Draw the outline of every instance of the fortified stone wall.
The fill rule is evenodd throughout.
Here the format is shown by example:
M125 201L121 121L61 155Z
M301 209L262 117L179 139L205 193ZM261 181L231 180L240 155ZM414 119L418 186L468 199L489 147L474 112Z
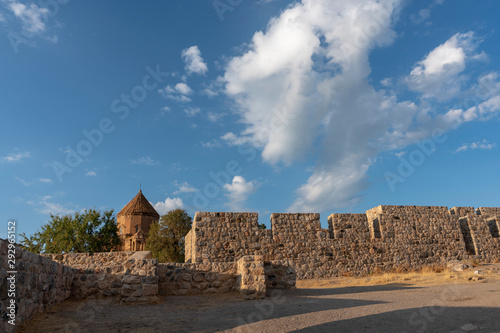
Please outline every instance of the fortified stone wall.
M117 296L120 302L126 303L139 302L144 303L158 300L158 295L188 295L239 292L245 299L262 298L268 288L295 288L295 277L293 271L283 269L280 263L264 263L262 256L248 256L244 265L238 268L236 262L188 263L172 263L158 264L157 259L151 259L151 253L147 251L139 252L130 252L47 254L38 255L16 247L16 280L14 284L16 291L16 306L13 310L16 315L16 325L23 323L33 314L47 310L52 305L61 302L69 297L80 298ZM9 309L7 307L10 302L8 295L9 284L6 270L7 242L0 239L0 276L1 280L0 291L0 332L10 332L15 328L7 323Z
M417 269L428 265L441 264L449 260L477 259L488 261L500 261L500 208L490 208L454 207L450 209L440 206L379 206L369 210L364 214L331 214L328 219L328 229L321 228L318 214L271 214L271 230L258 229L258 215L254 213L196 213L192 229L186 238L186 261L194 263L223 262L234 262L247 255L262 256L265 261L286 261L288 266L295 271L297 278L317 278L347 275L362 275L379 271L388 271L395 268L402 269Z
M158 290L158 264L157 259L151 259L151 254L147 251L141 252L121 252L95 253L43 254L41 255L74 269L74 274L72 286L71 285L72 296L77 298L119 296L121 302L127 303L134 302L148 302L157 300Z
M61 302L70 297L71 291L71 287L74 275L74 270L70 268L30 252L17 247L15 249L16 267L15 282L11 289L11 282L6 279L12 275L7 273L8 245L7 241L0 238L0 332L11 332L15 326L8 324L10 309L8 309L10 302L9 290L15 290L15 321L16 325L26 320L36 313L45 311L53 305Z

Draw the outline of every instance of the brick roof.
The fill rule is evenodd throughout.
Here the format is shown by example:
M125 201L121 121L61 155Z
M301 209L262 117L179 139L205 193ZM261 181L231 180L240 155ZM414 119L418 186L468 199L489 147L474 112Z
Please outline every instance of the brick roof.
M142 193L141 189L138 194L117 214L117 216L124 215L145 215L154 216L158 218L160 216L150 203Z

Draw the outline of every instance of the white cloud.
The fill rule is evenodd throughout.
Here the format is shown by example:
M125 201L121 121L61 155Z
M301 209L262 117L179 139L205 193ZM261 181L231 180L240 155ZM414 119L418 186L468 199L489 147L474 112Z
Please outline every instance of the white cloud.
M190 185L186 182L179 184L176 182L175 184L178 188L179 189L172 194L176 194L175 195L183 193L189 193L196 192L199 190L194 187Z
M215 123L219 121L224 115L225 114L221 113L208 112L207 116L209 121Z
M5 22L5 18L0 12L0 22Z
M185 63L185 68L188 74L196 73L197 74L204 74L208 71L208 67L201 56L201 53L198 46L192 46L183 50L181 55Z
M187 95L191 94L192 93L192 89L185 83L181 82L182 83L178 83L175 85L175 89L182 94Z
M96 172L94 171L87 171L86 174L86 176L97 176Z
M168 113L171 111L171 108L167 106L165 106L161 108L161 115L165 115L163 114Z
M253 181L247 182L244 177L240 176L235 176L233 179L231 184L225 184L224 188L228 193L226 194L230 201L226 204L234 211L243 210L242 206L249 196L256 191L259 186L257 182Z
M144 156L134 160L129 161L133 164L144 165L146 165L151 166L160 164L159 162L152 159L152 158L148 156Z
M53 181L51 179L47 178L39 178L38 180L43 183L52 183Z
M160 201L153 205L157 212L161 215L165 214L169 211L179 208L183 208L184 205L182 199L177 197L178 198L171 198L167 197L163 202Z
M475 142L467 144L465 144L455 150L454 153L457 153L469 150L490 150L496 148L496 144L494 143L490 143L486 140L482 140L482 141Z
M32 155L28 152L25 152L21 153L12 153L6 156L2 157L0 157L0 163L11 163L18 162L25 158L28 158Z
M63 204L56 203L49 201L53 198L50 196L45 196L37 203L42 207L40 207L36 209L39 213L49 215L47 214L58 215L62 215L71 214L75 212L77 210L69 208L68 208L62 205Z
M263 149L262 156L265 162L290 164L313 152L319 156L312 174L306 183L297 190L297 198L288 210L314 212L345 207L355 203L359 194L366 186L366 172L378 153L385 150L398 149L429 136L434 128L449 126L444 118L433 119L428 110L421 109L411 101L399 101L384 91L377 91L369 83L370 68L369 55L373 48L390 45L397 35L392 29L394 15L398 12L401 1L393 0L376 1L360 0L346 2L322 0L304 0L295 4L270 21L266 31L255 33L247 52L229 60L225 73L225 93L234 100L246 128L239 134L229 132L221 138L231 145L252 144Z
M41 8L34 4L27 6L19 2L11 2L9 5L10 10L13 12L16 17L20 19L23 25L23 29L28 32L34 34L39 34L45 32L46 26L44 22L48 14L49 14L49 10L45 8Z
M202 146L202 147L207 148L217 148L222 147L221 143L216 140L211 140L213 141L204 142L200 142Z
M477 104L465 109L456 108L449 110L444 117L451 123L453 123L457 126L463 123L473 121L485 121L498 116L500 113L500 88L499 73L493 72L479 78L477 84L473 86L468 90L467 94L473 96L466 99L468 105L471 101Z
M193 93L192 89L186 84L187 83L181 82L179 83L178 83L174 86L168 85L164 88L158 90L161 95L166 98L169 99L179 102L184 103L191 102L191 98L187 96Z
M460 75L464 70L466 66L466 61L475 56L473 53L477 46L477 40L472 32L466 33L457 33L444 43L440 45L430 52L423 60L416 64L409 75L405 80L410 89L422 93L425 98L435 98L439 100L446 100L456 96L461 92L463 79Z
M201 112L200 108L196 107L187 107L189 108L185 108L184 111L187 116L192 117Z

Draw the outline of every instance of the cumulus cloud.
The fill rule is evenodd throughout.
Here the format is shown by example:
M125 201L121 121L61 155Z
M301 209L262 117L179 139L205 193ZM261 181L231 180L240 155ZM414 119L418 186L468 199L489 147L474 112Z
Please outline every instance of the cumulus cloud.
M167 197L163 202L161 201L154 204L153 205L157 212L161 215L165 214L169 211L179 208L183 208L184 205L182 199L177 197L175 198L171 198Z
M465 152L463 151L472 150L490 150L496 148L496 144L494 143L490 143L490 142L486 140L482 140L482 141L475 142L466 144L464 144L455 150L454 153Z
M45 8L41 8L34 4L28 5L28 6L19 2L12 2L8 5L10 9L18 19L20 19L23 25L23 29L28 32L34 34L39 34L45 32L46 26L44 22L45 18L49 13L49 10Z
M184 109L184 112L187 116L192 117L200 113L201 111L201 109L197 107L189 107Z
M246 50L240 55L229 59L224 75L225 94L234 100L236 111L245 125L241 133L229 132L220 138L229 145L251 144L262 150L262 159L268 163L289 165L306 157L317 156L316 162L308 181L296 190L296 199L287 210L317 212L348 207L356 204L362 191L367 187L367 172L381 152L390 150L401 151L407 146L431 136L437 130L448 131L467 119L484 119L497 115L500 104L500 93L496 92L496 80L474 109L450 109L443 104L438 108L431 108L419 98L415 101L399 99L392 90L400 87L393 84L390 77L381 81L382 86L392 88L377 90L371 83L370 54L374 48L391 45L396 36L393 26L404 1L394 0L355 0L347 2L322 0L303 0L293 4L270 21L265 31L256 32ZM476 89L464 85L470 81L464 74L468 61L476 58L476 50L480 40L471 32L454 35L431 51L416 64L403 81L422 98L434 98L439 102L444 102L464 91L477 96Z
M199 48L195 45L183 50L181 55L185 63L185 69L188 74L194 74L192 73L200 74L204 74L209 70L201 55Z
M396 35L392 28L394 17L399 10L402 1L392 0L377 1L359 0L346 2L322 0L304 0L290 7L271 20L265 32L255 33L247 51L242 55L230 59L224 75L226 94L234 100L246 128L239 134L229 132L221 138L230 145L252 144L262 149L262 159L272 164L282 163L288 165L312 153L319 155L312 174L306 183L297 190L295 202L289 207L290 211L320 211L345 207L356 203L360 192L366 187L366 172L379 152L402 147L427 137L435 127L447 128L446 118L433 119L428 110L424 110L411 101L400 101L385 91L377 91L369 82L370 69L369 54L373 48L391 45Z
M97 176L97 173L94 171L87 171L86 174L86 176Z
M256 191L259 185L256 181L251 181L247 182L245 178L241 176L235 176L233 179L231 184L225 184L224 188L227 192L227 197L229 198L229 202L227 204L232 210L237 211L243 209L242 205L244 204L248 197Z
M199 190L197 189L186 182L180 183L175 182L175 184L178 188L179 189L172 194L176 194L175 195L183 193L189 193L196 192Z
M24 152L20 153L13 153L6 155L8 156L0 157L0 163L13 163L21 161L23 159L28 158L31 156L30 152Z
M500 89L499 74L496 72L492 72L479 78L477 84L471 87L466 94L471 96L466 98L467 104L476 104L467 108L453 108L446 113L445 117L448 121L454 123L456 127L462 123L473 121L485 121L498 116L500 113Z
M158 90L161 95L166 98L169 99L179 102L186 103L191 101L191 97L187 97L193 92L191 88L186 83L182 82L178 83L174 86L168 85L162 89Z
M445 100L457 96L461 90L463 79L460 75L464 70L466 66L466 61L475 56L474 52L478 43L473 32L457 33L445 42L434 49L422 60L416 64L409 75L405 80L410 89L422 93L425 98L435 98L439 100Z
M152 159L152 158L148 156L144 156L134 160L129 161L133 164L144 165L146 165L151 166L160 164L159 162Z

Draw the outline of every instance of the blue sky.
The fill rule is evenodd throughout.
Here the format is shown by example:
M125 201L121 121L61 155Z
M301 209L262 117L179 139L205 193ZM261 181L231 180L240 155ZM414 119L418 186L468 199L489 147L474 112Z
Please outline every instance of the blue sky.
M378 205L498 206L499 171L500 53L498 13L500 5L497 1L441 1L359 0L352 1L314 0L292 1L87 1L65 0L42 2L2 0L0 4L0 55L1 127L0 166L0 219L6 222L0 236L5 238L7 219L18 219L18 232L33 233L49 220L51 214L67 214L87 208L120 210L138 191L140 182L144 193L160 213L182 206L192 215L197 211L258 211L261 222L268 225L271 212L319 212L325 228L328 215L334 212L362 212Z

